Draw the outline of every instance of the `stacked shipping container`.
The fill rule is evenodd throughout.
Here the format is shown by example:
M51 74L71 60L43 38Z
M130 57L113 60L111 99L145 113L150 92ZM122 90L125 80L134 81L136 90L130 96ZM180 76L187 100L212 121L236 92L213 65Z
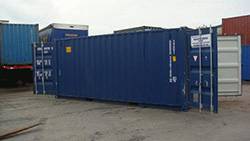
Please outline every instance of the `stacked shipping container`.
M250 62L249 58L250 54L250 48L247 47L250 47L250 15L245 15L247 16L244 16L228 18L223 19L222 28L223 35L239 35L241 36L242 52L242 79L245 80L250 80Z
M235 17L231 18L226 18L222 20L222 25L223 23L222 29L223 35L241 35L242 45L249 45L250 43L250 15L246 15L248 16Z

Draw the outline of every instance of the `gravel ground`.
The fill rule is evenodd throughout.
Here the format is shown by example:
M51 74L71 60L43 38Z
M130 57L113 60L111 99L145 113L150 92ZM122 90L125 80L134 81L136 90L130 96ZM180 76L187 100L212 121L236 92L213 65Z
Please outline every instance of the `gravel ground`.
M94 102L75 100L57 99L52 96L39 96L33 95L31 87L23 88L0 88L0 135L14 129L23 127L37 122L43 120L44 124L17 136L7 139L9 141L167 141L250 141L250 83L245 83L243 87L244 96L240 97L226 98L220 98L220 103L219 114L213 114L204 112L200 113L196 110L192 110L188 112L182 112L165 109L149 108L145 108L137 106L111 103Z

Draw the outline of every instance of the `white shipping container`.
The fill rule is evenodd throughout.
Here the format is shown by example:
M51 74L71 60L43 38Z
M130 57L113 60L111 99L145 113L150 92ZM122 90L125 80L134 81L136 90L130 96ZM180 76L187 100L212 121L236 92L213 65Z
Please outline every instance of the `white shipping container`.
M218 88L219 96L241 96L242 94L241 72L241 37L239 36L218 36Z

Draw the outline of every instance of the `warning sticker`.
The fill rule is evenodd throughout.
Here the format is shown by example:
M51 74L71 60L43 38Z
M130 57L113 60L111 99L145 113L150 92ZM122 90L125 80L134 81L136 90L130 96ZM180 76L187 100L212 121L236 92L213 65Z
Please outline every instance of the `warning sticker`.
M65 47L66 49L66 53L71 53L72 52L72 48L70 47Z
M173 56L173 62L176 62L177 60L176 56Z
M198 58L198 56L193 56L194 61L196 62Z

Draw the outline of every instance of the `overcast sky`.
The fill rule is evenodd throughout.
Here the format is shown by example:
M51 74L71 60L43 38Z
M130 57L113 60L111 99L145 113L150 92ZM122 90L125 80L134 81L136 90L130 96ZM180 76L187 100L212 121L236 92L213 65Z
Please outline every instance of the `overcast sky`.
M4 19L9 20L13 23L39 23L41 28L51 23L64 23L85 24L90 26L90 34L92 35L97 34L110 33L114 30L131 27L145 25L156 26L168 28L184 26L195 27L202 25L216 25L221 24L221 18L250 14L250 0L8 0L0 0L0 19Z

